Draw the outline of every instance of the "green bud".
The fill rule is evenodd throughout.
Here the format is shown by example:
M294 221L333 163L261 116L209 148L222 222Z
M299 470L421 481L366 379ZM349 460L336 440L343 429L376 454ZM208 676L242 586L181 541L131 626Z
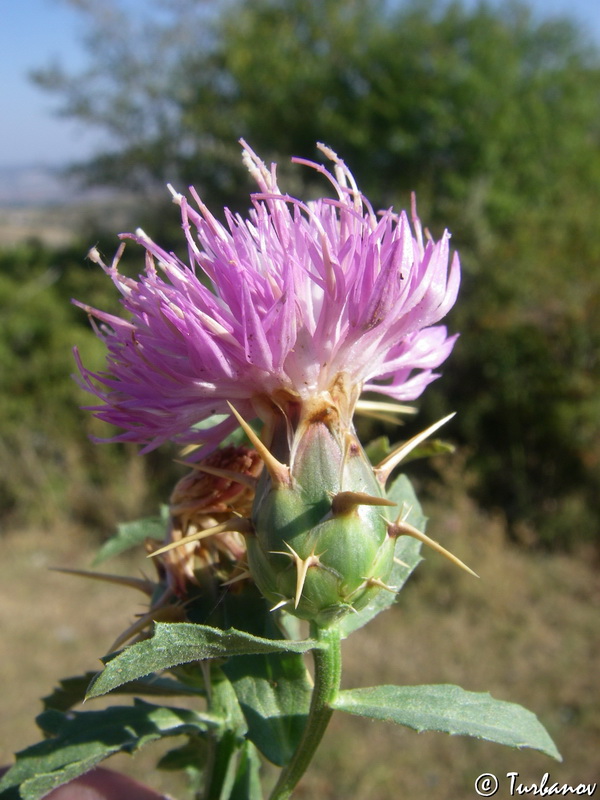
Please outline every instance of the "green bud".
M273 449L280 455L285 450L289 460L289 480L281 480L265 469L258 485L252 513L252 522L255 534L247 537L249 567L260 591L275 606L282 606L290 613L326 627L346 613L363 608L388 580L393 565L394 539L388 533L387 506L394 505L385 500L384 492L351 426L342 424L335 406L324 404L304 415L298 424L290 447L286 428L276 432Z

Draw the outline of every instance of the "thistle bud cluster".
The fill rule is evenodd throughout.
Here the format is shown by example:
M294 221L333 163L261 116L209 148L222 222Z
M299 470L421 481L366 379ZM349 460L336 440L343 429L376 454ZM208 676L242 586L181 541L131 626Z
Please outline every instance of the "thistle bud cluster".
M246 547L242 534L234 530L225 530L216 536L212 535L214 529L229 521L233 515L243 518L249 515L254 495L253 487L263 465L255 450L245 447L227 446L214 452L177 483L171 495L169 507L169 524L165 544L169 548L162 553L160 560L168 586L176 595L185 598L191 585L199 585L204 581L207 572L221 583L226 582L240 572L240 566L245 560Z

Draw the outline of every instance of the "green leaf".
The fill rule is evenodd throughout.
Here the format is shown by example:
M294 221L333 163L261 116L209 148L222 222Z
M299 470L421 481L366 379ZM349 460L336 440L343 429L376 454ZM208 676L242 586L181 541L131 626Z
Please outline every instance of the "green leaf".
M439 439L431 439L424 442L413 450L402 462L404 465L412 461L425 458L431 458L435 456L453 454L457 448L452 443Z
M163 737L185 734L202 734L221 725L221 721L211 716L184 709L156 706L137 700L133 706L113 707L102 711L62 713L55 710L44 711L37 720L40 727L51 737L17 754L15 764L0 781L0 791L19 786L23 800L38 800L55 788L79 776L117 752L133 753L146 744Z
M414 729L420 732L430 730L475 737L518 748L529 747L540 751L558 760L562 759L549 735L533 713L516 704L494 699L487 693L470 692L453 685L423 685L419 686L382 686L341 691L332 705L335 709L358 715L394 722Z
M195 736L188 738L187 742L181 746L173 749L164 754L157 763L157 769L165 771L198 771L204 766L207 756L206 741Z
M239 751L244 744L247 727L232 685L218 663L212 662L210 666L211 707L217 711L226 720L226 727L217 740L212 743L210 759L210 769L207 776L208 781L204 790L205 796L215 800L228 800L235 781Z
M228 800L234 785L237 766L237 758L239 749L242 744L236 731L228 728L218 740L214 749L211 761L210 781L206 788L206 796L215 800Z
M402 462L403 466L414 460L449 454L455 452L455 447L448 442L438 439L429 439L422 443L405 456ZM376 464L380 462L392 452L398 448L402 443L391 444L387 436L382 436L373 440L365 447L365 451L372 464Z
M300 655L290 653L276 654L272 653L231 660L222 668L232 683L248 727L247 735L266 758L278 766L285 766L295 751L303 731L310 704L312 689L304 661Z
M255 747L250 741L246 741L241 749L234 784L229 796L229 800L262 800L263 796L260 778L260 760Z
M239 446L245 444L251 444L241 427L238 427L223 439L220 446L223 447L230 445ZM203 430L214 427L228 418L228 414L215 414L201 421L193 425L194 430ZM260 426L257 427L257 422L254 420L249 423L258 432L260 432Z
M117 526L117 533L105 542L94 559L93 564L97 565L106 560L141 544L148 538L155 539L162 541L165 535L168 507L164 505L161 509L161 516L155 516L126 523L122 523Z
M154 672L158 672L178 665L210 658L224 658L247 654L289 652L303 653L321 646L317 641L308 639L301 641L276 640L259 637L234 629L222 630L203 625L188 623L165 623L156 625L155 633L152 638L133 645L109 660L105 668L92 683L88 692L88 697L100 696L124 684Z
M387 456L392 452L392 447L388 436L380 436L375 439L371 440L364 448L367 457L372 464L375 465L382 461Z
M402 512L405 520L412 525L420 530L424 531L427 520L422 511L419 501L407 476L402 473L394 480L392 484L386 491L386 496L398 505L398 513Z
M166 697L187 696L204 696L204 692L199 688L190 686L174 679L153 674L145 678L136 680L117 688L115 692L119 694L129 694ZM97 672L88 672L82 675L70 677L60 680L59 686L54 689L52 693L42 699L45 710L54 709L61 711L66 711L85 700L87 690L92 680L97 676Z
M358 613L346 615L341 621L339 626L342 638L348 637L351 633L365 625L381 612L387 609L397 601L399 592L413 571L422 559L420 555L421 543L412 537L408 536L400 536L397 540L395 550L395 560L391 575L388 580L389 585L397 589L397 594L382 590L363 608ZM426 518L422 513L420 505L408 478L404 475L400 475L393 483L387 493L387 497L399 505L396 513L404 513L404 520L424 532L426 524Z

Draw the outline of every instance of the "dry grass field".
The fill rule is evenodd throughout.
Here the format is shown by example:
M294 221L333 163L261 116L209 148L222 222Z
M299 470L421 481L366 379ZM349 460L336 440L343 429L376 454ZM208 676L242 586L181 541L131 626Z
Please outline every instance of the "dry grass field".
M314 765L297 792L297 798L328 800L391 800L427 797L436 800L476 797L473 785L477 776L485 772L497 773L501 783L497 798L510 797L506 772L517 771L521 782L540 782L545 772L561 784L594 783L600 778L600 714L598 613L600 594L596 559L590 554L565 555L523 551L507 543L501 521L485 517L466 499L456 494L442 507L440 502L429 508L430 532L481 574L477 581L429 552L393 610L388 611L345 643L345 687L390 683L457 683L472 691L490 691L495 697L519 702L536 712L553 736L564 759L560 764L539 754L441 734L420 734L386 724L335 715ZM93 552L89 535L65 525L54 530L12 530L2 538L0 622L3 634L3 657L0 663L3 709L0 719L0 759L9 763L12 752L38 739L33 719L40 709L39 697L49 692L60 678L94 668L115 637L141 608L139 598L133 591L48 571L51 566L89 567ZM166 774L150 773L156 750L133 757L118 757L111 764L185 800L183 784ZM128 558L112 566L125 575L147 568L142 559Z

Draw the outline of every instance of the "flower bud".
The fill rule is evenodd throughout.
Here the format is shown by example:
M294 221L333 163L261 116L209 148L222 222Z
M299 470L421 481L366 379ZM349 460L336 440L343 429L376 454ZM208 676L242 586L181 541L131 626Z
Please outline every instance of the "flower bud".
M394 541L388 534L384 507L393 504L386 500L381 486L350 424L343 424L336 406L320 398L309 410L305 409L289 446L284 426L274 434L273 449L279 453L287 448L290 463L289 480L282 480L265 469L260 479L252 511L253 535L247 537L249 565L254 579L264 596L277 607L283 607L291 614L326 627L348 612L362 608L385 584L393 565Z

